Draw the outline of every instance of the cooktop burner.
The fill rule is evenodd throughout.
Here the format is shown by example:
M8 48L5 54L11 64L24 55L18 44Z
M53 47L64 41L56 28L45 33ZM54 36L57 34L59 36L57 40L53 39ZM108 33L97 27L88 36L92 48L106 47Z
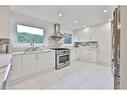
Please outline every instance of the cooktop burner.
M53 50L70 50L67 48L50 48Z

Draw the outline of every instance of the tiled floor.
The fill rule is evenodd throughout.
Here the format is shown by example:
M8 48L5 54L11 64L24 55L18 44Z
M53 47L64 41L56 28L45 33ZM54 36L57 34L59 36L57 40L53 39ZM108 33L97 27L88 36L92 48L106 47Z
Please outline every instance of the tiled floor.
M49 72L45 74L39 74L31 78L29 78L21 82L12 85L7 89L58 89L92 89L113 89L113 77L111 72L111 68L108 66L101 65L85 61L77 60L77 61L70 63L72 64L68 66L59 70L55 70L55 69L50 72Z

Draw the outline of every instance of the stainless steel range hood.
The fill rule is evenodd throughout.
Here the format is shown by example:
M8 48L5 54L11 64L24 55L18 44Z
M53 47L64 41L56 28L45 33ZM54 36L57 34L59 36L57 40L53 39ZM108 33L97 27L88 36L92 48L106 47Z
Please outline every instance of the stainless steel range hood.
M56 24L58 23L54 24L54 32L50 37L51 39L55 41L59 41L63 38L63 34L61 33L60 32L60 24Z

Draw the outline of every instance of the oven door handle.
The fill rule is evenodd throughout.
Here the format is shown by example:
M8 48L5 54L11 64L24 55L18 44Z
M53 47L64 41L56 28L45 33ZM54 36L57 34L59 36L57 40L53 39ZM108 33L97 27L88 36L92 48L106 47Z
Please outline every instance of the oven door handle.
M58 54L58 56L62 56L69 55L71 54Z

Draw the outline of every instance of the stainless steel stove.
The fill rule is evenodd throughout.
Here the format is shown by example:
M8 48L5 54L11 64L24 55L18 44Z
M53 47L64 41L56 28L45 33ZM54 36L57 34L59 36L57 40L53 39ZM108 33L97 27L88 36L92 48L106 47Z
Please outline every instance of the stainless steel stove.
M69 65L70 63L70 50L67 48L52 48L50 49L55 50L55 69L57 69L57 70Z

